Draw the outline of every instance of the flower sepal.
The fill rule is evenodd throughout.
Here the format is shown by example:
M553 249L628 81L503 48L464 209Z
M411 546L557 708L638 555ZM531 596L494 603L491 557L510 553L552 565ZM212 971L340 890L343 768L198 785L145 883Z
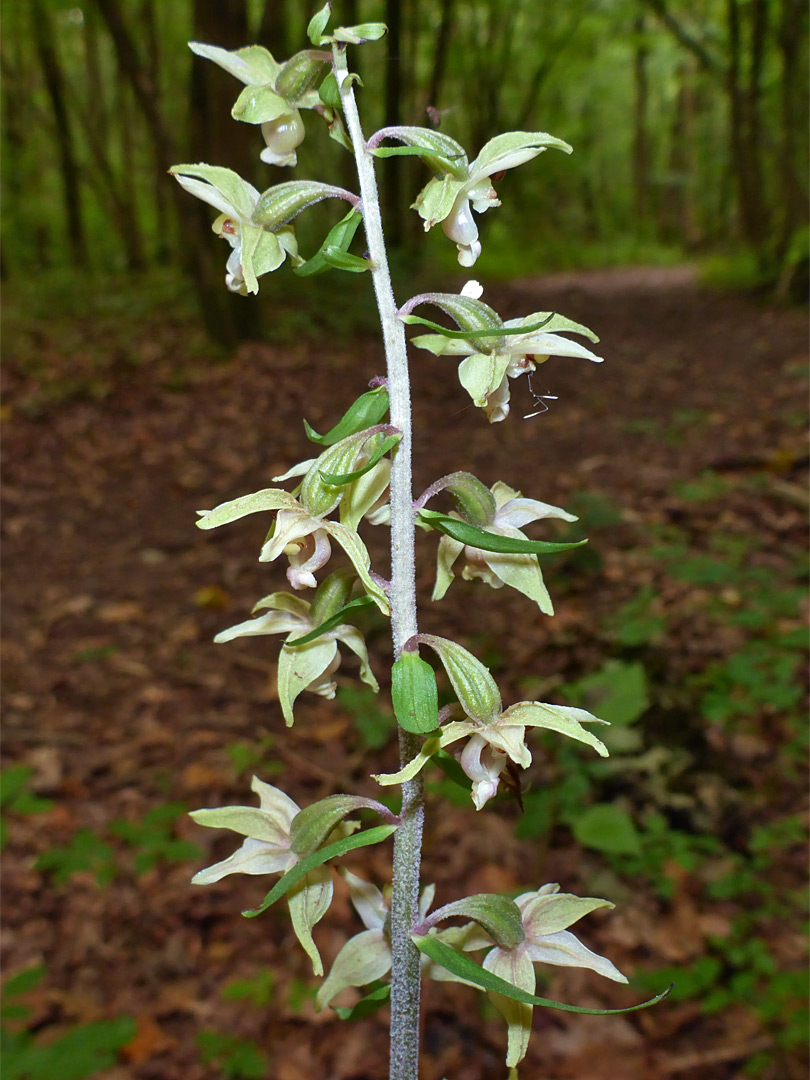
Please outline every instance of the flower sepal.
M446 918L463 917L470 919L484 929L491 939L505 949L516 948L525 938L520 909L511 898L499 894L489 893L472 895L450 903L432 913L425 922L425 928L435 925Z
M331 840L337 840L355 831L359 826L357 822L347 823L343 820L347 815L361 809L371 809L380 815L387 824L399 825L399 819L381 803L373 799L345 794L335 794L311 804L300 811L292 821L290 831L290 849L300 857L309 855Z

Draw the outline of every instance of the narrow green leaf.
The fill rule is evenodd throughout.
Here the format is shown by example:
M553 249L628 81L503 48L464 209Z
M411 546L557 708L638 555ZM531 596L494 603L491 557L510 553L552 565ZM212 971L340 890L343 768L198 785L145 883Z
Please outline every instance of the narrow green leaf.
M507 537L484 530L439 512L424 509L419 512L419 518L429 526L466 545L480 549L499 553L528 554L546 554L564 551L587 544L587 538L578 542L564 543L537 541Z
M322 250L324 260L333 268L354 273L360 273L372 269L372 263L368 260L352 254L335 245L327 245Z
M437 686L433 668L415 652L404 652L392 666L392 700L397 721L403 729L412 733L427 734L436 730L439 726Z
M301 637L286 641L284 647L288 647L307 644L326 633L345 621L346 615L360 608L374 604L373 598L368 595L364 595L348 603L317 627Z
M312 870L333 858L337 858L354 849L379 843L391 836L396 829L397 825L383 825L368 829L322 848L301 860L280 879L256 909L247 909L242 912L244 917L251 918L263 912L283 896L304 876Z
M332 266L324 256L324 252L327 248L347 251L362 219L362 214L354 208L330 230L318 251L308 260L294 269L294 273L300 276L310 276L328 271Z
M594 1015L610 1015L634 1012L655 1005L670 993L672 986L647 1001L630 1007L617 1009L598 1009L574 1006L530 994L488 971L469 957L462 954L435 937L413 935L412 940L418 949L441 966L456 975L485 989L527 1004L547 1007L575 1013Z
M332 474L321 471L321 476L326 484L333 486L344 486L358 479L370 471L388 451L398 444L401 439L401 433L396 433L385 438L380 444L369 460L362 468L346 474Z
M519 327L503 327L487 330L466 331L462 330L453 331L436 323L418 316L410 314L410 315L399 316L403 322L410 325L423 325L438 332L443 336L452 339L462 339L474 341L479 338L487 338L517 336L531 333L544 327L552 319L553 313L549 318L535 324Z
M385 387L378 387L361 395L349 408L338 423L324 435L320 435L304 420L306 435L312 441L323 446L330 446L347 437L379 423L387 413L389 408L389 396Z
M365 1018L375 1012L387 1002L390 996L390 983L384 983L374 989L352 1007L332 1006L333 1011L343 1020L357 1020Z

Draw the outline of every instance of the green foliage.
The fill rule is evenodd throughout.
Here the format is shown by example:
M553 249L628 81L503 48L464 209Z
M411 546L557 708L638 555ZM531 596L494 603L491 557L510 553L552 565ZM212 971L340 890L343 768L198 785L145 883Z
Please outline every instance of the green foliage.
M0 773L0 826L0 849L5 845L7 834L6 812L27 816L45 812L51 809L53 804L50 800L41 798L29 791L27 787L34 770L29 766L13 766Z
M80 829L73 836L67 846L51 849L40 855L35 864L35 868L51 875L55 883L63 884L69 881L74 874L89 873L93 875L99 887L103 887L115 879L118 875L113 848L91 829Z
M265 969L250 978L230 981L222 990L222 998L227 1001L246 1001L258 1008L266 1008L272 1000L275 986L275 978L271 972Z
M177 819L186 813L187 807L178 803L171 803L151 809L141 820L112 822L109 832L119 837L128 845L137 851L134 862L136 874L144 874L162 861L175 861L194 860L202 857L202 851L196 844L174 838L172 834Z
M263 1080L267 1076L268 1064L267 1056L256 1043L229 1033L212 1030L207 1030L199 1033L196 1040L201 1059L207 1064L216 1064L224 1076L236 1080Z
M189 842L175 839L172 834L176 820L186 812L185 805L175 803L153 808L139 821L119 821L111 823L109 830L111 835L119 838L135 852L134 869L137 875L144 875L161 861L182 861L200 858L202 853L198 846ZM99 887L103 887L120 875L114 847L101 836L89 829L80 829L73 836L67 846L51 849L40 855L35 864L35 868L50 874L57 884L67 883L75 873L93 873Z
M240 774L246 772L260 773L271 776L283 770L283 765L271 757L271 753L275 744L275 737L270 734L265 734L253 741L237 741L226 744L225 750L235 771Z
M347 686L338 688L337 695L338 704L350 714L364 746L370 750L378 750L387 744L395 728L394 720L391 714L380 707L378 695L368 688Z
M637 855L641 853L641 843L638 831L631 816L615 804L606 803L592 805L574 818L572 824L572 829L575 839L581 844L609 854L622 854Z
M134 1038L137 1028L135 1018L121 1017L76 1026L52 1041L26 1030L3 1027L0 1051L0 1066L4 1080L72 1080L83 1080L115 1065L119 1050ZM4 1021L26 1020L31 1008L17 1000L36 988L48 972L42 965L27 969L8 979L3 986L1 1013Z
M658 609L658 598L656 590L651 586L642 586L633 597L604 620L603 627L611 639L621 646L628 648L658 644L664 636L667 624L666 618Z

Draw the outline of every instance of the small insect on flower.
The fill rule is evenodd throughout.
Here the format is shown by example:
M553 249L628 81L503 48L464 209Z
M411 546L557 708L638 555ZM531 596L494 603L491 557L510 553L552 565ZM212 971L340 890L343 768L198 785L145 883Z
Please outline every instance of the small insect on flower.
M535 411L524 415L524 419L533 418L550 410L545 401L554 400L558 400L558 395L553 395L547 392L539 394L535 391L532 382L532 376L533 372L529 370L527 377L528 388L534 402L539 408Z

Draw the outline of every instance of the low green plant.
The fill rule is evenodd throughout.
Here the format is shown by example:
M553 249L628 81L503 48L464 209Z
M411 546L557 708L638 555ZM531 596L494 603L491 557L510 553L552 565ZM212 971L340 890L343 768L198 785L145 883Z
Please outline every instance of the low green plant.
M84 1080L116 1065L119 1051L136 1035L137 1024L134 1018L122 1017L78 1025L49 1041L47 1031L32 1031L20 1026L31 1015L30 1007L22 1000L44 980L48 969L38 964L7 979L3 987L0 1014L3 1023L0 1047L0 1066L4 1080Z
M265 1080L268 1075L268 1060L266 1055L256 1043L229 1033L213 1030L206 1030L199 1033L196 1040L199 1053L204 1063L216 1065L224 1077L234 1080Z

